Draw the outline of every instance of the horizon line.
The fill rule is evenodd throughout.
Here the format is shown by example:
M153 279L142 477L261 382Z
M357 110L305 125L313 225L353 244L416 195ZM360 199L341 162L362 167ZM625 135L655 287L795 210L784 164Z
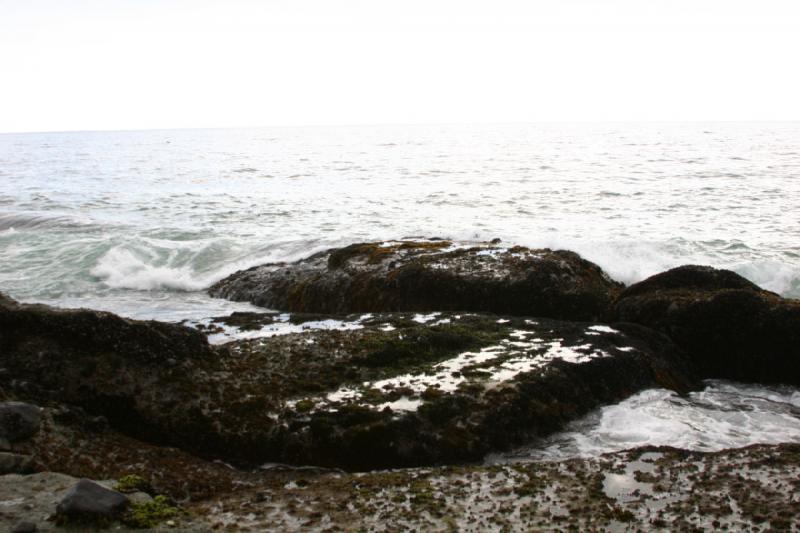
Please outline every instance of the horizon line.
M39 134L96 133L118 133L160 131L221 130L227 130L303 128L353 128L386 127L442 126L539 125L600 124L780 124L800 124L800 119L775 120L747 119L743 120L731 119L694 119L692 120L553 120L531 121L485 121L463 122L438 121L432 122L407 122L341 123L334 124L320 123L286 124L247 126L210 126L164 127L78 129L31 130L6 130L0 131L0 135Z

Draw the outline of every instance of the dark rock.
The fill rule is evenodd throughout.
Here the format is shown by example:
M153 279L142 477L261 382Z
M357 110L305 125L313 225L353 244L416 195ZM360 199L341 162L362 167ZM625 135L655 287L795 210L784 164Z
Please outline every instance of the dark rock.
M588 323L438 312L424 317L407 312L381 315L335 317L344 322L360 321L356 330L317 330L231 343L213 350L214 357L184 357L177 367L164 365L158 358L90 350L50 351L47 358L32 357L28 349L5 350L3 357L15 378L47 385L38 392L104 415L112 428L150 443L174 445L204 456L250 466L270 462L364 469L479 460L488 451L503 449L535 436L547 434L598 406L620 400L647 387L660 386L683 392L697 385L679 350L664 335L632 324L609 327ZM45 344L50 341L41 330L33 337ZM29 346L22 335L14 346ZM246 324L259 322L250 316Z
M13 474L26 474L32 472L32 457L28 455L4 452L0 452L0 475Z
M146 390L156 381L175 373L180 374L182 366L191 360L214 357L214 353L203 334L187 327L151 321L128 320L110 313L87 310L62 310L43 305L21 304L6 297L0 297L0 362L10 376L7 385L18 397L77 404L92 414L106 417L95 419L99 426L113 419L119 425L134 428L142 422L137 415L137 390ZM173 359L177 364L167 365L167 359Z
M94 521L100 519L107 519L115 517L124 510L128 503L127 497L120 493L106 488L88 479L80 479L67 493L58 505L56 511L58 516L79 521Z
M240 301L248 301L268 308L307 313L331 313L459 310L577 320L597 320L605 316L608 306L623 286L613 281L596 265L569 251L518 247L505 248L489 243L459 247L448 241L433 240L429 241L399 241L384 243L361 243L317 254L299 262L288 264L269 264L238 272L209 288L210 295Z
M682 266L657 275L623 290L614 306L613 313L615 320L635 322L666 333L691 356L702 378L723 378L748 382L800 384L800 301L787 299L760 288L733 272L700 266Z
M12 528L11 533L35 533L39 530L35 523L24 521L18 523Z
M29 438L33 436L39 431L40 425L40 410L38 406L20 402L2 402L0 405L0 441L6 441L12 444Z

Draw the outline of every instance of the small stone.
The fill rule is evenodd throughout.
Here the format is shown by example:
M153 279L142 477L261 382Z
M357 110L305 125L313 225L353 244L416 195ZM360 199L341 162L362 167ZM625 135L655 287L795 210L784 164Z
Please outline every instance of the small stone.
M40 408L34 405L20 402L2 402L0 405L0 441L7 441L12 444L29 438L36 434L39 431L41 418Z
M119 492L108 489L88 479L82 479L73 486L57 506L57 514L63 516L84 519L110 518L117 514L127 506L128 498Z
M25 474L31 472L32 462L32 457L28 455L4 452L0 452L0 475L11 474Z
M31 522L25 521L21 521L14 526L11 530L11 533L37 533L38 529L37 525Z
M176 522L173 520L167 520L165 523L166 525L170 527L174 527L176 526Z
M153 501L153 497L145 492L138 491L126 495L131 503L134 504L145 504Z

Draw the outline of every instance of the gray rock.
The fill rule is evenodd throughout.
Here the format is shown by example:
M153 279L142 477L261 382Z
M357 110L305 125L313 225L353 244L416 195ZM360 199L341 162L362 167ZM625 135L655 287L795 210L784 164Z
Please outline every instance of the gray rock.
M38 529L37 525L31 522L23 521L16 524L11 531L11 533L37 533Z
M16 442L28 439L37 433L40 427L40 408L34 405L20 402L2 402L0 405L0 443L4 440L12 444Z
M56 510L58 515L87 520L113 517L122 511L129 502L126 496L116 491L110 490L88 479L80 479L67 493L58 505Z
M6 452L0 452L0 475L13 474L23 474L31 472L32 460L32 456Z
M138 491L126 495L131 503L134 504L145 504L153 501L153 497L145 492Z

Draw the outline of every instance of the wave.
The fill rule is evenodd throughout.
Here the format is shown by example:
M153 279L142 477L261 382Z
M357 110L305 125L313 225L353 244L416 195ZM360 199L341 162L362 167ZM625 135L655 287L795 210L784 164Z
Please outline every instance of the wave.
M16 230L47 228L65 228L84 227L92 225L93 221L88 217L71 215L56 215L48 213L26 212L17 212L15 213L0 213L0 231L9 230Z
M129 250L122 248L113 248L102 256L95 267L91 269L91 274L101 279L106 286L113 288L142 290L147 291L169 289L180 291L199 291L209 285L206 281L196 278L195 274L190 266L173 267L169 266L156 266L148 263Z
M91 275L100 279L108 288L148 291L162 290L184 292L203 291L213 284L236 271L271 262L287 262L300 259L329 247L328 245L310 243L306 241L274 243L253 253L242 253L241 246L228 241L215 239L176 242L159 239L140 238L136 243L116 246L104 253L90 270Z

